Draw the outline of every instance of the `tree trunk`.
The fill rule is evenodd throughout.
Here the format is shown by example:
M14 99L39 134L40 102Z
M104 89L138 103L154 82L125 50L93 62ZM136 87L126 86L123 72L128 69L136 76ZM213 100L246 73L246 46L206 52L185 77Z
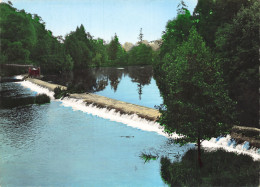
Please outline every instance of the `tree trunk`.
M201 160L201 145L200 138L198 138L197 147L198 145L198 163L200 167L201 169L203 165L203 164Z

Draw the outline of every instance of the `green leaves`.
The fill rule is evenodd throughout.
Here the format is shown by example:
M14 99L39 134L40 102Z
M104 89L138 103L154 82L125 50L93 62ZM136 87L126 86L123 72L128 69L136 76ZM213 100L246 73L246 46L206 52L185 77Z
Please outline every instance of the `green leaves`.
M176 140L178 143L183 144L190 142L196 142L198 138L201 139L206 139L227 133L227 132L231 127L234 120L233 114L234 110L234 104L227 95L228 95L223 84L222 72L213 57L210 51L206 46L202 38L193 27L190 31L188 38L170 54L165 55L163 61L163 65L161 69L164 77L163 82L159 82L160 91L164 101L164 107L160 107L160 111L162 115L158 122L164 126L165 126L165 130L169 133L175 132L184 135L184 137Z
M65 37L65 41L64 43L66 51L71 57L74 63L74 65L73 67L77 69L82 68L86 68L90 66L91 66L94 52L94 43L90 34L85 32L85 29L83 25L80 25L82 26L76 28L76 31L72 32Z
M237 110L240 111L239 118L240 121L243 125L259 127L258 117L259 105L257 101L259 96L258 94L259 76L258 72L259 62L259 31L260 23L259 19L260 15L259 11L260 5L259 1L251 1L252 5L246 7L242 7L235 17L233 18L232 22L219 28L216 34L216 50L222 59L222 67L224 71L225 80L228 86L232 99L238 101Z
M134 47L130 50L128 54L129 56L128 64L133 65L145 65L152 64L153 60L153 53L154 53L151 47L146 45L142 43L138 44L140 45Z
M192 21L190 12L186 9L183 9L177 16L177 18L169 21L168 22L166 26L166 30L164 32L162 37L163 41L161 48L161 55L163 56L167 53L171 53L173 49L174 49L181 43L186 40L188 35L189 35L189 31L192 26Z

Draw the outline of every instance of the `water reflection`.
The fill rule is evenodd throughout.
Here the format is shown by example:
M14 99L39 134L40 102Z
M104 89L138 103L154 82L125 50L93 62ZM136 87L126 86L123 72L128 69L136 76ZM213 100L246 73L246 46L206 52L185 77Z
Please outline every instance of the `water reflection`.
M131 68L129 70L129 76L131 77L132 81L137 83L137 89L139 97L139 100L141 100L142 92L143 94L142 90L145 85L149 85L151 81L152 76L152 67L148 66L147 67Z
M137 91L139 95L140 101L143 92L142 90L145 85L149 85L151 83L151 79L153 75L152 66L135 67L137 66L130 66L123 68L116 68L110 67L96 68L80 70L76 70L72 72L63 73L59 75L46 75L43 80L67 86L70 86L76 90L74 91L89 92L98 92L104 90L109 84L112 90L116 92L119 84L123 77L130 77L132 82L137 84Z

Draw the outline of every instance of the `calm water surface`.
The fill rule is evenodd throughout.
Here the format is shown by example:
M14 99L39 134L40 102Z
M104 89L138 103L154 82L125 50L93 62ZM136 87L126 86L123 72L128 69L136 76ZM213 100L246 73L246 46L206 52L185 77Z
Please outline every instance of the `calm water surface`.
M0 185L3 186L165 186L160 175L160 159L146 163L139 157L142 152L170 156L179 152L181 154L187 150L188 146L184 147L180 147L171 143L168 139L153 132L148 132L133 128L120 123L114 122L87 114L80 111L75 111L71 108L62 106L60 101L53 101L49 104L42 105L28 104L28 101L24 99L35 95L36 93L24 88L17 83L0 83ZM127 88L119 85L125 80L122 79L117 88L123 90ZM102 90L100 94L109 94L109 91ZM147 92L144 88L143 93Z
M93 92L100 95L119 100L139 105L146 106L152 108L156 105L160 105L163 101L160 95L159 90L153 77L153 71L151 66L130 66L126 67L118 68L110 67L94 68L90 69L80 70L68 73L64 73L59 75L46 75L44 80L49 81L63 85L68 86L70 83L74 86L78 87L86 92Z

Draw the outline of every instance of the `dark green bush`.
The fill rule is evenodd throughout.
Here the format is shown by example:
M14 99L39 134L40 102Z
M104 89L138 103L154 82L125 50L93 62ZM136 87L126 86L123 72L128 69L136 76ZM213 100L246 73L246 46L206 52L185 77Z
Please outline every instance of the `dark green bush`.
M58 99L62 97L62 92L61 87L56 87L54 90L54 95L55 99Z
M58 99L68 96L69 94L67 90L62 90L61 87L56 87L54 90L54 95L55 99Z
M249 155L245 155L227 152L223 150L219 150L211 152L202 151L202 155L203 167L200 169L197 163L197 150L192 149L185 154L180 162L175 162L171 163L169 159L165 157L161 158L161 176L165 182L171 186L259 186L259 168L260 162L258 161L254 161Z
M50 103L50 97L45 94L40 94L36 96L35 99L35 103L37 104L41 104Z

